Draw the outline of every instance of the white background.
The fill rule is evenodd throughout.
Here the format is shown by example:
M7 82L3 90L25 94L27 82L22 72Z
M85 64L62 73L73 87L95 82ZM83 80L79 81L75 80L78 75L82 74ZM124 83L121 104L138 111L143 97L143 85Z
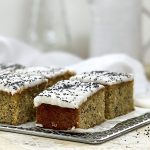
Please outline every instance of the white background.
M89 7L88 0L64 0L65 7L67 15L67 22L69 26L70 35L71 37L71 41L69 41L71 46L71 50L66 47L69 51L73 51L77 54L79 54L83 57L87 57L89 49L89 41L91 33L91 11ZM30 27L32 10L32 6L33 0L0 0L0 34L2 35L15 37L24 41L27 42L29 41L29 37L28 30ZM149 14L150 6L150 1L148 0L141 0L144 9L141 10L144 11L144 12L142 16L142 36L141 34L143 44L145 45L142 50L149 50L150 44L149 40L150 34L150 12ZM145 12L146 9L146 14Z

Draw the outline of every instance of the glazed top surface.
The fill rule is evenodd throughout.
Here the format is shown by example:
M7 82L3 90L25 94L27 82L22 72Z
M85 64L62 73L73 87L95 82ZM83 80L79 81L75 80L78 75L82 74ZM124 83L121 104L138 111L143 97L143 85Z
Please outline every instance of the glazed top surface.
M47 82L47 79L45 77L38 75L23 74L15 73L9 73L1 75L0 76L0 91L4 91L12 94L12 95L18 92L21 92L23 89L27 89L28 87L32 87L39 84L46 82Z
M29 67L21 69L17 67L17 69L9 70L11 69L4 69L0 70L0 90L3 91L7 92L12 94L12 95L18 92L20 92L24 89L35 86L48 81L49 78L55 77L59 75L65 74L68 70L69 69L57 68L39 67Z
M28 67L24 69L17 70L18 73L25 73L36 74L41 75L47 78L51 78L56 77L56 76L66 74L64 73L69 72L73 74L75 73L74 71L66 68L52 67Z
M71 108L76 109L74 108L79 108L80 105L87 100L87 98L94 94L95 93L99 90L105 87L103 86L98 83L93 83L91 82L87 83L83 83L79 81L63 80L61 81L60 81L51 87L41 93L34 99L34 103L35 107L37 107L42 104L49 104L58 106L67 108Z
M85 72L81 74L71 77L71 80L78 80L82 82L90 82L99 83L103 85L109 85L118 84L124 82L131 81L133 80L133 76L132 74L124 73L111 72L105 71L94 71L90 72Z

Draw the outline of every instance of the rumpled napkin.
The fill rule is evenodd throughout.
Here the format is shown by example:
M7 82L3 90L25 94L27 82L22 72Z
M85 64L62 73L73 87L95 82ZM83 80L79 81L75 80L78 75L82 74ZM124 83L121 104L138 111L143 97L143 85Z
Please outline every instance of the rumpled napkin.
M128 72L134 74L135 80L135 93L134 91L135 105L137 106L150 108L150 86L148 81L146 78L143 65L137 60L128 56L124 54L112 54L96 57L91 58L84 60L83 60L79 57L75 56L75 55L64 52L51 52L45 53L34 48L19 41L15 39L0 36L0 63L19 63L23 65L30 66L58 66L62 67L66 66L74 69L79 73L86 71L99 70L105 70L121 72Z
M70 64L74 64L80 62L82 59L72 54L64 52L59 51L51 52L43 52L24 43L16 39L0 36L0 63L9 63L7 64L18 63L27 66L58 66L63 67Z

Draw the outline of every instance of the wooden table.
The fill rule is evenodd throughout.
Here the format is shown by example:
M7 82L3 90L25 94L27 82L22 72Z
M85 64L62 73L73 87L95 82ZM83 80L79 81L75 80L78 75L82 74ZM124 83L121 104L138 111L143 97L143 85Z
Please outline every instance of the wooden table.
M92 145L80 143L66 141L53 139L40 137L26 135L13 133L5 132L0 131L0 150L53 150L51 149L60 150L108 150L106 149L113 150L135 150L150 150L150 125L148 125L136 130L131 132L127 134L122 136L115 139L99 145Z

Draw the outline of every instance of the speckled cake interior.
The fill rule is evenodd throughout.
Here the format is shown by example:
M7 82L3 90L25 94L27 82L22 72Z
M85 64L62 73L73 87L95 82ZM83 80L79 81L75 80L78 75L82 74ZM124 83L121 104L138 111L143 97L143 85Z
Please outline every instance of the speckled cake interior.
M0 111L0 123L12 124L15 125L27 122L28 121L34 121L35 119L35 110L33 104L33 100L35 96L36 96L45 89L60 80L70 78L70 76L74 75L74 72L72 72L66 69L56 68L45 68L45 70L38 68L34 69L32 68L28 69L30 70L29 72L27 68L25 69L21 68L12 70L7 68L7 70L0 71Z
M110 86L106 86L105 101L105 116L107 119L111 119L121 115L124 115L134 110L133 92L133 81L129 81L131 82L127 82L114 85Z
M13 95L10 94L12 93L8 93L6 92L0 91L0 123L12 124L15 125L35 120L35 111L33 107L33 99L39 92L44 90L46 86L46 83L41 83L43 84L40 84L31 88L26 89L19 93L17 93Z
M122 115L126 114L134 110L133 93L133 77L131 74L125 73L120 73L104 71L93 71L91 72L86 72L75 76L70 79L73 80L78 80L82 82L90 82L99 83L105 86L106 90L105 95L105 118L107 119L111 119L116 117Z
M104 88L102 85L95 83L83 83L79 81L74 81L66 80L64 81L59 81L58 83L39 94L34 100L34 104L36 108L36 120L37 126L41 126L45 128L64 130L74 128L87 128L92 127L95 125L99 124L105 120L104 113L105 107L104 96L105 96L104 92Z

